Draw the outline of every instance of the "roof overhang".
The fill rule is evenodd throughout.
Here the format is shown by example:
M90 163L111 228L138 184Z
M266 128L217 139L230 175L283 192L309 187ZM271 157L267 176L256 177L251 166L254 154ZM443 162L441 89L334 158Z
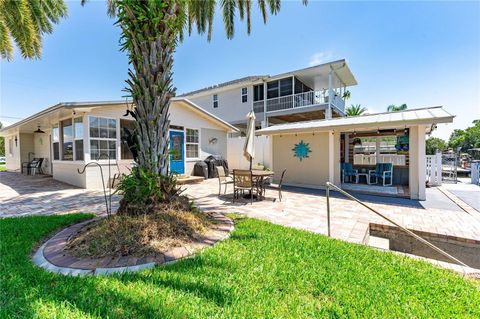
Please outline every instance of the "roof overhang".
M419 125L425 125L427 133L430 131L433 125L443 123L452 123L454 117L440 106L435 107L414 109L398 112L380 113L351 117L344 117L327 120L319 120L304 122L289 123L271 126L257 131L257 135L274 135L294 133L305 133L333 131L347 132L360 131L371 131L380 129L390 129L401 128Z
M353 86L358 84L345 59L335 61L326 63L277 75L272 77L268 81L287 77L293 75L299 79L314 90L328 89L329 85L328 75L332 71L333 79L332 86L335 88L347 86L345 87Z
M218 117L207 111L202 108L198 105L188 99L180 97L176 97L171 99L172 103L181 103L185 105L195 112L214 122L218 125L224 128L229 132L238 132L239 130L234 126Z
M32 115L9 126L5 127L0 130L0 136L6 136L18 133L32 133L39 125L43 130L48 129L55 123L61 119L76 114L87 113L96 108L103 107L113 107L117 106L126 108L127 105L131 105L131 101L127 100L128 101L108 101L86 102L65 102L59 103ZM212 121L229 132L238 132L237 128L214 115L206 111L199 106L185 98L171 98L172 103L183 103L196 113Z

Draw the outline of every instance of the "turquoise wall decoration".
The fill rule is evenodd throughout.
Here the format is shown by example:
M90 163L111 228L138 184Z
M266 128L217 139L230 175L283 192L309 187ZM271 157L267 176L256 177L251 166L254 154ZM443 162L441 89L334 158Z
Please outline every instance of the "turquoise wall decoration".
M305 143L302 139L300 142L301 143L296 144L292 150L294 153L294 157L297 157L301 162L304 158L308 158L309 157L309 153L311 153L309 143Z

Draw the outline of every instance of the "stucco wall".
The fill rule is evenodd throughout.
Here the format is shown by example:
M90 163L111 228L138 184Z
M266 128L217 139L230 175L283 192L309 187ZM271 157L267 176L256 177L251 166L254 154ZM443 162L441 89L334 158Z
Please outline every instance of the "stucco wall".
M314 135L310 133L293 135L273 136L273 143L272 147L273 157L273 169L275 173L274 180L278 181L283 170L286 168L287 172L283 183L286 184L309 187L315 187L322 188L329 179L329 132L317 133ZM308 158L305 158L301 161L297 158L292 150L296 144L300 143L302 140L310 146L311 152Z
M243 87L247 87L248 95L247 102L242 103L241 92L241 87L227 90L216 93L212 91L208 95L195 96L188 99L197 104L209 112L230 123L238 124L246 122L246 114L252 109L253 97L253 85L246 85ZM218 95L219 104L218 108L213 108L213 97L214 93Z
M82 169L84 165L83 163L75 162L69 162L55 161L53 164L53 178L62 182L82 188L86 188L86 179L84 174L79 174L76 169Z
M410 127L409 144L409 154L410 158L409 165L409 186L411 197L411 199L425 200L426 198L425 184L426 178L426 173L425 130L425 126L422 125Z

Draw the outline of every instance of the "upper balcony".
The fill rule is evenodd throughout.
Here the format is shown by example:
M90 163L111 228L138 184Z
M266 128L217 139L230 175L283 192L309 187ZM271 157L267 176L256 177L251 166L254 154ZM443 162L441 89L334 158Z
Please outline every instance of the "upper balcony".
M336 61L315 66L278 75L267 79L261 84L254 85L254 89L253 108L258 118L263 120L275 118L284 122L303 120L316 119L327 117L327 113L333 116L344 116L345 104L344 97L348 87L358 84L357 83L345 60Z
M345 109L345 100L332 90L326 91L311 91L300 93L283 96L266 100L266 112L271 113L294 109L300 111L298 112L308 111L308 108L316 107L320 109L325 109L328 105L331 98L331 106L338 111L343 113ZM262 100L253 102L253 108L255 113L263 113L265 108L264 101Z

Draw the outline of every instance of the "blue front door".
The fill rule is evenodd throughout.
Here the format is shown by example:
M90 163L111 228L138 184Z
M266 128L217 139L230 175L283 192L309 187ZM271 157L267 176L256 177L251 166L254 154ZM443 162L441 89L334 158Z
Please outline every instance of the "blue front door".
M184 174L185 170L184 163L184 132L178 131L170 131L170 172L176 174Z

